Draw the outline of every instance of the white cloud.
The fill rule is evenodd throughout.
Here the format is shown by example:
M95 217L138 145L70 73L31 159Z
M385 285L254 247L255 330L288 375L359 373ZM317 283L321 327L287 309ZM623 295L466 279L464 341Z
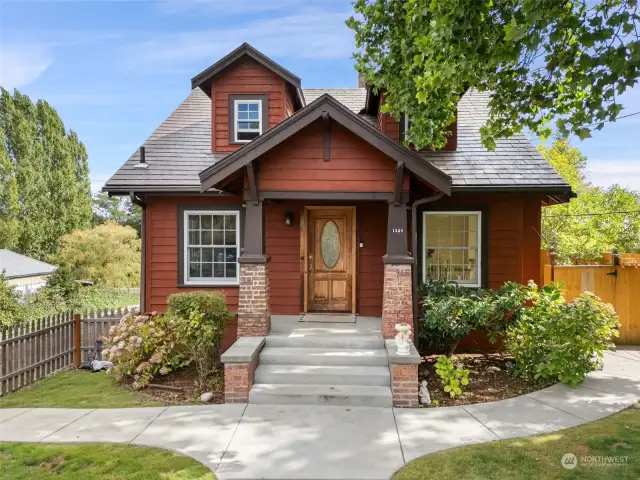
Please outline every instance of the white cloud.
M638 159L620 160L604 160L589 159L588 164L588 178L593 184L605 187L616 184L629 188L633 190L640 191L640 156Z
M6 89L18 88L30 84L40 76L53 62L53 56L50 51L46 47L39 45L15 45L0 45L0 85Z
M245 41L271 57L286 57L328 59L348 59L353 51L353 35L344 22L349 16L349 12L329 12L317 10L301 12L287 16L251 22L227 28L171 34L158 34L153 38L128 47L126 52L131 66L137 68L143 67L162 70L166 68L175 70L184 65L206 60L202 67L207 66L228 53Z

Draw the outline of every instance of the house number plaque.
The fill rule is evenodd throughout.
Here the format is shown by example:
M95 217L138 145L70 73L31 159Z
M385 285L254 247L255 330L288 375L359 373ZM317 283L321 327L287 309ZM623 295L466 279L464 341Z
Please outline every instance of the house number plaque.
M400 228L393 228L391 233L398 234L404 233L404 229Z

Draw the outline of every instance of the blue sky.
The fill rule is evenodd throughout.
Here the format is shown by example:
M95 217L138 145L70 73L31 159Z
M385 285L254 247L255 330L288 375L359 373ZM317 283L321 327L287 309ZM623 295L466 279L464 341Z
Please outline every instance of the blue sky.
M67 127L76 130L88 149L93 189L97 190L189 93L190 78L245 41L251 44L302 78L303 87L356 87L358 79L352 62L353 36L344 24L352 10L350 0L191 0L121 1L79 0L74 1L42 0L0 1L0 85L6 88L16 87L33 98L45 98L59 113ZM590 179L601 186L617 183L640 190L640 154L637 147L640 133L639 115L608 125L585 142L573 141L589 158ZM622 96L626 114L640 111L640 86Z

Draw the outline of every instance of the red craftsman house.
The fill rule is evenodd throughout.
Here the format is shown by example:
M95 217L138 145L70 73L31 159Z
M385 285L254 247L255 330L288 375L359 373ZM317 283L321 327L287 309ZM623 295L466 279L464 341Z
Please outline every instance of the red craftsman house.
M111 195L128 195L143 207L142 309L164 311L169 294L199 289L223 290L231 311L237 311L237 325L228 325L225 341L225 367L227 401L415 406L417 402L417 355L399 359L383 340L394 338L396 322L414 323L417 284L428 279L447 279L471 287L499 287L506 281L540 280L540 206L570 197L571 189L522 134L499 142L495 152L481 147L479 129L486 119L488 96L472 89L462 97L447 146L439 151L412 151L401 143L408 118L397 121L378 110L383 99L364 85L347 89L303 89L299 78L246 43L192 79L192 92L103 187Z

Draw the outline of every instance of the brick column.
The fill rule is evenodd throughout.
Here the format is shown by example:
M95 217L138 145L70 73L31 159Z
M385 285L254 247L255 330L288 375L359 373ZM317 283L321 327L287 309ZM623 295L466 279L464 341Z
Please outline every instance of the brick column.
M388 339L393 338L396 336L395 323L409 323L412 327L412 336L414 331L413 320L412 289L412 267L411 263L403 264L384 263L384 277L382 315L382 329L383 337Z
M269 333L271 319L269 293L269 285L268 264L266 260L262 263L244 263L240 258L240 280L239 293L237 337L250 336L265 336Z

